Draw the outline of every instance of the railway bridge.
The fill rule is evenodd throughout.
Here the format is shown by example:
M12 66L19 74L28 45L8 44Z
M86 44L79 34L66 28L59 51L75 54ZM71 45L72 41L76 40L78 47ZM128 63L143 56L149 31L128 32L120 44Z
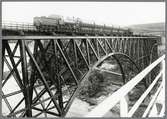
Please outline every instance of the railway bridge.
M121 34L119 30L111 34L93 33L91 31L83 32L62 31L44 30L42 31L37 29L32 25L27 24L21 25L15 24L3 26L2 33L3 34L2 41L2 66L3 70L2 85L2 102L5 110L4 114L2 109L3 116L12 117L37 117L44 114L47 117L65 117L74 99L81 89L81 87L88 78L91 72L95 70L100 71L107 72L121 77L123 85L130 81L133 77L143 70L157 59L158 59L158 53L157 48L160 37L135 34ZM142 81L146 88L148 87L158 73L160 66L154 69L151 74L142 80ZM103 69L101 64L108 62L114 66L117 66L117 70L112 69L112 70ZM16 104L10 98L13 97L20 97ZM16 86L16 89L9 89L12 85ZM12 84L8 83L12 82Z

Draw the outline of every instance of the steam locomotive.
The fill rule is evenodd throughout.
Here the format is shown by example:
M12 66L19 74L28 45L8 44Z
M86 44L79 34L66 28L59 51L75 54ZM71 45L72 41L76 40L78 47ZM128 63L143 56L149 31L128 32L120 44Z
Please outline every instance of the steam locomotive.
M90 23L84 22L79 18L68 18L64 19L63 16L56 15L52 15L47 17L46 16L38 17L34 17L34 26L38 29L36 30L45 31L63 32L79 33L88 34L102 34L109 35L113 34L126 35L132 35L133 33L130 29L116 28L114 28L110 26L102 25L98 25L94 23Z

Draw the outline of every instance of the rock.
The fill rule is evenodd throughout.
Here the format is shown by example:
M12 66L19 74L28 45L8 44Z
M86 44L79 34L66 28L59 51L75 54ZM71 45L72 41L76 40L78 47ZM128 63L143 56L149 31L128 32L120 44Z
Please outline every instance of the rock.
M120 111L120 104L116 104L110 111L111 112L115 115L119 115Z
M111 64L104 62L106 63L103 63L100 67L101 69L112 70L119 68L118 67L118 65L116 64Z
M131 101L135 101L138 100L145 90L145 89L144 85L138 85L134 88L133 88L131 92L129 92L128 97L129 95L129 100Z
M98 105L100 103L107 98L107 97L103 95L98 98L97 99Z

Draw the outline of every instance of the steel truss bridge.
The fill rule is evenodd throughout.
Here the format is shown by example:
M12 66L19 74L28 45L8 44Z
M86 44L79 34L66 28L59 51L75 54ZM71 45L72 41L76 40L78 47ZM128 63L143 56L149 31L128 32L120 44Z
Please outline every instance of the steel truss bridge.
M40 32L24 29L19 30L17 29L3 29L2 52L3 57L2 60L3 71L2 86L2 105L8 109L3 115L9 117L37 117L40 115L44 115L44 117L64 117L67 113L74 99L79 92L81 87L88 78L91 72L95 70L108 72L122 77L122 81L124 84L133 76L130 76L128 71L132 71L135 75L141 71L151 63L158 58L157 45L160 37L154 36L130 35L121 36L119 35L102 36L85 34L86 35L79 36L76 34L67 35L64 33L58 34L55 32ZM100 66L106 59L119 66L119 71L117 72L101 69ZM13 85L17 85L17 90L7 91L6 92L5 87L10 88L7 84L13 79ZM20 96L19 101L15 104L10 98L11 97ZM147 79L143 80L146 87L150 84ZM150 76L154 78L154 75Z

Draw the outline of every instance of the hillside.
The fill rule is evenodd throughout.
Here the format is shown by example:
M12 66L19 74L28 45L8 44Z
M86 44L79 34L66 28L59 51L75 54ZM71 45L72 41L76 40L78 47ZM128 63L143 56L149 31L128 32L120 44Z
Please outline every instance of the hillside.
M149 24L141 24L128 26L128 28L132 29L134 33L138 33L136 34L141 33L139 34L154 35L161 36L161 41L159 42L158 49L158 53L160 56L165 53L165 23L151 23Z
M165 36L165 23L150 23L148 24L140 24L128 26L128 28L132 29L134 32L135 33L147 34L158 35Z

